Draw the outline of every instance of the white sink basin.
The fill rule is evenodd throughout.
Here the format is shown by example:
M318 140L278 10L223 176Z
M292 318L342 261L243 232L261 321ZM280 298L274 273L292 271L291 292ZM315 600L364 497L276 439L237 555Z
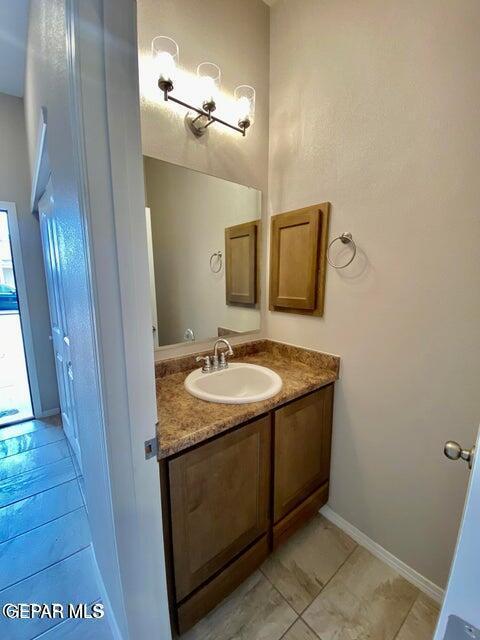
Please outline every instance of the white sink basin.
M189 374L185 380L185 388L192 396L211 402L230 404L240 404L256 402L267 399L277 394L282 389L282 380L278 374L268 368L258 365L243 363L230 363L228 368L210 373L205 373L198 369Z

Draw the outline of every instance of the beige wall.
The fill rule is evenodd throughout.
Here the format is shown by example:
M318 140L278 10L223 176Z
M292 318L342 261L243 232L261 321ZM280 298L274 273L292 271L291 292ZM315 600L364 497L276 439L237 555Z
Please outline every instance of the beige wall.
M480 416L480 286L479 249L480 245L478 160L480 156L479 113L480 5L477 0L334 0L279 0L271 9L271 82L269 194L272 214L326 200L332 201L331 236L350 230L359 244L359 257L346 272L328 270L325 318L316 319L269 312L267 331L272 338L336 353L342 357L341 379L336 394L331 505L334 510L409 565L441 586L445 584L464 498L468 474L464 465L447 463L442 454L443 442L450 437L472 446Z
M190 327L195 333L196 340L205 340L217 337L218 326L241 332L260 330L260 309L226 304L225 283L225 267L221 268L218 273L212 273L209 259L214 252L221 250L225 259L225 227L260 219L261 211L261 195L259 191L145 156L144 162L147 202L150 208L157 305L158 337L160 346L183 342L185 330Z
M187 0L160 2L156 0L138 0L137 20L138 24L141 106L142 146L144 154L262 190L264 211L266 204L268 169L269 32L269 7L261 0L243 0L240 11L237 0L206 0L200 3ZM183 109L176 109L174 105L150 101L145 94L151 89L145 87L146 61L150 55L151 41L157 35L168 35L176 40L180 49L180 62L183 67L194 72L201 61L213 61L222 68L222 88L231 95L237 84L250 84L256 88L256 121L245 137L220 126L211 131L208 137L197 140L185 128ZM265 291L265 281L262 277L261 291ZM164 356L171 355L165 350Z

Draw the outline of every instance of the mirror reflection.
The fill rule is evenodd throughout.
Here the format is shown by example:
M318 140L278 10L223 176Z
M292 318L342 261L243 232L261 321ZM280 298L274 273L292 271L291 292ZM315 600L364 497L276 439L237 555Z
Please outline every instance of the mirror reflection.
M144 156L147 231L151 285L152 325L155 347L205 340L216 337L240 335L260 329L259 287L259 251L261 204L261 191L168 163L152 157Z

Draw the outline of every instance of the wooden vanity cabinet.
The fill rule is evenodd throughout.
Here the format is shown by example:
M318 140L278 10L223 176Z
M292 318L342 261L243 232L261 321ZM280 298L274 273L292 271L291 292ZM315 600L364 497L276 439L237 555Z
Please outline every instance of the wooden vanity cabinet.
M270 510L271 424L269 415L192 450L170 461L169 466L172 538L176 598L179 602L226 565L240 552L268 530Z
M274 411L274 478L273 501L273 547L277 546L293 533L323 505L327 502L330 465L334 385L331 384Z
M327 502L332 422L333 388L332 384L296 400L225 434L162 462L161 471L163 485L165 537L170 578L169 585L172 614L180 634L195 624L255 570L275 547L282 543Z

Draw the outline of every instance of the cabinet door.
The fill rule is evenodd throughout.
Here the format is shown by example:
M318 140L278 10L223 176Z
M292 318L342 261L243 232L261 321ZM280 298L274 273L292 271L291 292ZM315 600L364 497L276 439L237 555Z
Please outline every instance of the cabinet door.
M254 305L256 301L257 239L257 231L258 221L225 228L226 279L226 304L243 304Z
M276 215L271 218L270 268L270 309L278 311L323 316L325 292L326 256L328 237L329 202Z
M270 416L266 416L172 460L169 464L173 550L176 597L179 602L232 559L244 548L268 530L269 522L270 448Z
M276 522L298 505L329 478L333 400L333 384L317 391L275 411L275 458L274 481L274 521Z

